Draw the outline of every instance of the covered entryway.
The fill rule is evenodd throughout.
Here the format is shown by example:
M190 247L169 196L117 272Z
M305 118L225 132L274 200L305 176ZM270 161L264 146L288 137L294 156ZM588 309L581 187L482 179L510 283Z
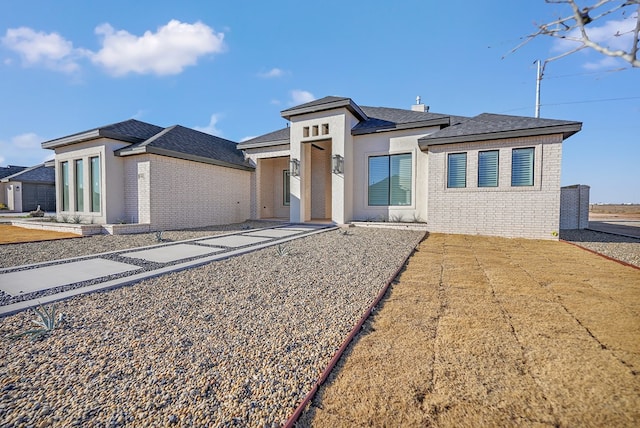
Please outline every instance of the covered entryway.
M304 221L330 221L332 216L332 193L331 160L331 140L303 143L304 159L307 163L308 168L303 167L304 178L302 183L305 189L305 196L304 200L305 208L305 216Z
M277 157L275 158L263 158L258 160L256 172L257 176L257 201L259 210L258 217L262 219L276 218L289 219L290 205L290 187L289 164L289 157Z

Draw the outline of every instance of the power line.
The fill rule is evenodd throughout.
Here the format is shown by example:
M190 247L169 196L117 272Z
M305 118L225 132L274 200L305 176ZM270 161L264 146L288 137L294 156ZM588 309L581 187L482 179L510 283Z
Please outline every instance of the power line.
M541 104L542 107L547 106L567 105L576 104L584 104L602 102L628 100L640 99L640 96L636 96L632 97L625 97L602 99L575 101L556 103L549 103ZM530 109L530 107L521 107L502 111L501 113L505 113L513 111L521 110Z

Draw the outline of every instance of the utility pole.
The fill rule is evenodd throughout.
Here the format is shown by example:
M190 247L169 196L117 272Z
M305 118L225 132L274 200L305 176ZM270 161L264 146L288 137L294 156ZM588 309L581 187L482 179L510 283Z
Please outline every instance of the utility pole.
M535 113L535 117L538 118L540 117L540 86L542 77L541 68L541 64L540 60L536 60L537 65L537 69L536 88L536 94Z

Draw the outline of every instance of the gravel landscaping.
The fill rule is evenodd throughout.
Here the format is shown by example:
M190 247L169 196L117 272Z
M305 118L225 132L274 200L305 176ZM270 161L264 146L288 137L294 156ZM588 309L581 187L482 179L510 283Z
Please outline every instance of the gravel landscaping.
M44 262L67 258L77 257L107 252L158 244L155 232L127 235L98 235L66 240L48 241L14 244L5 244L0 247L0 268L5 268L27 264ZM277 226L284 224L279 222L255 221L248 221L243 223L215 226L184 230L163 231L162 236L165 242L185 240L251 229Z
M39 340L5 338L30 328L34 313L27 311L0 320L0 336L5 343L0 349L0 426L8 426L144 426L278 426L285 422L312 386L356 321L423 236L422 232L352 227L346 235L339 231L329 231L286 243L287 254L279 255L273 247L196 268L147 280L132 286L79 297L58 304L57 309L65 315L61 327ZM155 233L130 236L109 236L2 246L3 267L155 244ZM163 238L173 240L194 238L228 230L243 230L245 223L232 229L212 228L203 231L165 232ZM261 221L257 227L269 226Z
M594 231L593 230L565 230L561 231L560 238L583 247L621 261L640 267L640 239L636 239L612 234Z

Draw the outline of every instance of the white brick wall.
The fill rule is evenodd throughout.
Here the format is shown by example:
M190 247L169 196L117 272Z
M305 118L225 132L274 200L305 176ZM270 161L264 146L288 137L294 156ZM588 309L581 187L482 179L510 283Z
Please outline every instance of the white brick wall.
M537 137L517 138L486 142L473 142L429 147L428 158L428 216L427 221L429 230L435 232L546 239L556 239L559 228L560 206L560 177L562 142L562 135L552 135ZM511 187L511 150L520 147L535 147L534 185L525 187ZM478 150L499 150L499 186L495 188L477 188ZM462 189L447 189L447 153L467 152L467 187Z
M589 195L590 187L585 185L574 185L561 188L560 217L560 229L581 229L588 228L589 206Z
M125 200L127 222L130 218L135 222L150 222L152 230L164 230L180 228L188 228L240 222L250 218L250 193L252 172L161 156L147 154L129 158L125 167L126 181Z

